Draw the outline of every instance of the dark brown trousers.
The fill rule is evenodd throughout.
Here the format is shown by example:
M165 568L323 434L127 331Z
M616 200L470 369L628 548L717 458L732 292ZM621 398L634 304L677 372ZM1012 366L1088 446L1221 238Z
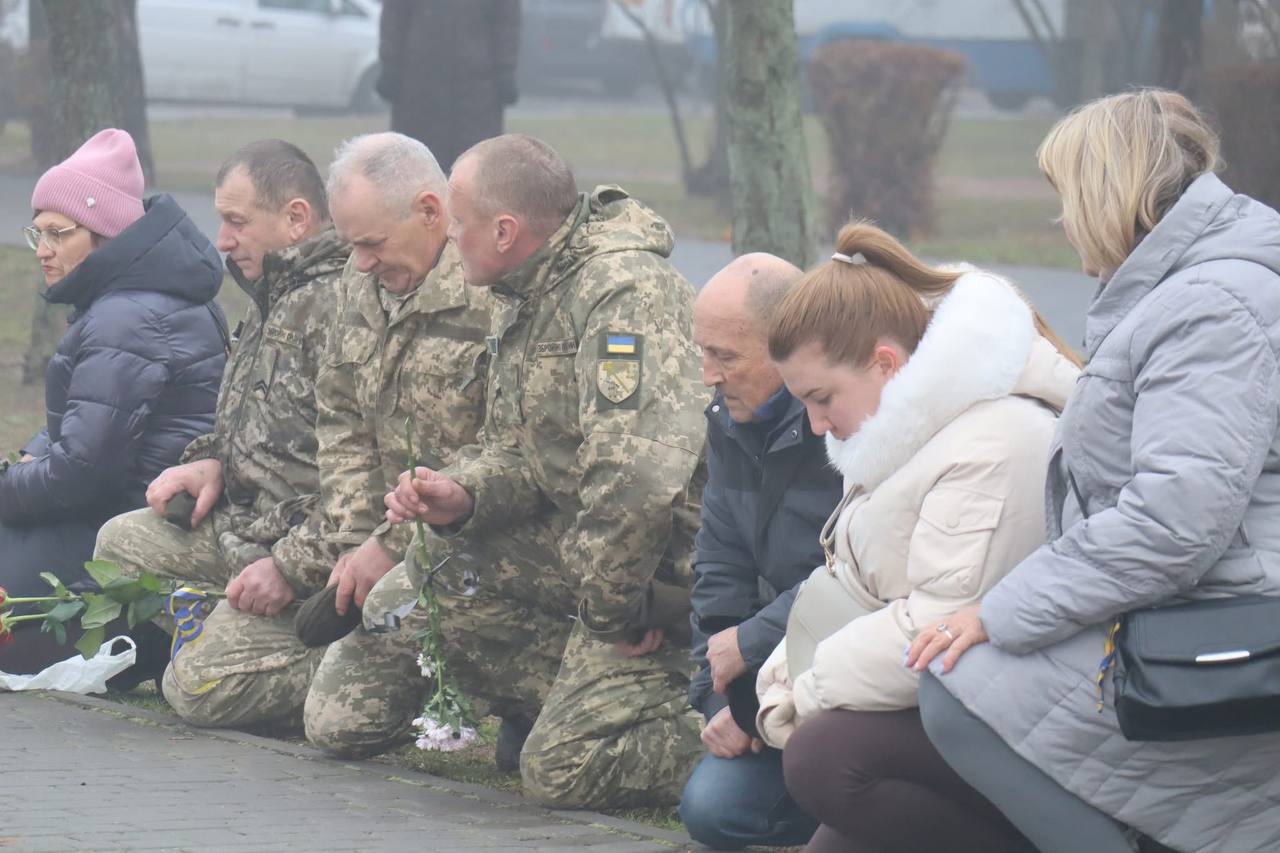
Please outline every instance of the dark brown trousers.
M1033 850L1023 836L983 797L970 787L951 769L928 740L917 709L887 712L826 711L802 724L789 740L782 756L787 787L799 806L822 823L806 849L810 853L894 853L908 851L940 853L994 853Z

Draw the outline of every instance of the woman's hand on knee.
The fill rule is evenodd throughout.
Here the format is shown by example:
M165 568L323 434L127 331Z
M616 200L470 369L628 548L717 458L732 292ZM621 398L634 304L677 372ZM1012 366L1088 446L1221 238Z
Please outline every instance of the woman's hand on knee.
M916 672L923 672L935 657L943 653L942 673L947 673L951 671L962 654L971 647L990 640L980 617L980 603L974 603L954 613L936 625L921 630L909 648L905 665Z

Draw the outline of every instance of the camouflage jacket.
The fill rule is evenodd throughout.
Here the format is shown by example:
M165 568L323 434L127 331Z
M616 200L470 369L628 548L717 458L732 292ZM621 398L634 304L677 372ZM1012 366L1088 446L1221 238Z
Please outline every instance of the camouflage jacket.
M378 280L347 265L331 343L317 388L319 459L327 541L335 552L346 551L375 534L387 553L401 561L412 536L412 525L385 525L383 499L407 465L406 420L412 423L417 462L439 470L452 461L459 448L474 441L484 416L486 355L484 338L491 321L492 300L484 291L466 286L455 247L447 243L434 269L417 289L388 313Z
M350 249L330 230L264 258L262 278L249 283L233 264L229 272L253 302L238 330L234 350L226 368L218 399L214 432L189 444L182 461L216 457L223 465L225 505L212 519L224 557L239 568L268 554L298 593L322 586L329 573L321 546L319 522L311 511L318 497L315 382L338 294L340 276Z
M674 244L668 224L618 188L605 186L586 197L541 250L491 288L500 305L491 335L488 410L481 445L467 449L448 473L475 497L475 514L448 535L481 536L486 528L523 522L550 524L558 536L563 569L579 584L578 618L601 640L631 638L646 622L653 579L691 586L692 539L696 532L704 427L702 412L711 395L701 382L692 335L692 287L666 260Z

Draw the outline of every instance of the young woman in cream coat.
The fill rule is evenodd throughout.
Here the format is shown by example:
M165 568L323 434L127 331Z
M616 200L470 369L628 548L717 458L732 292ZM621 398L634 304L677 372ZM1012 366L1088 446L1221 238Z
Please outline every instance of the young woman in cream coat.
M931 269L914 258L895 239L870 225L855 223L841 230L834 259L809 273L783 300L771 325L770 352L791 392L806 404L813 430L825 434L832 463L844 477L846 494L823 534L829 562L807 583L824 585L824 597L841 600L852 620L816 644L811 665L793 679L787 670L789 634L760 672L758 729L766 742L783 748L788 787L801 805L823 823L809 850L1014 849L1026 843L999 813L955 775L927 741L916 710L918 674L904 666L905 651L917 634L982 596L1004 573L1043 542L1045 471L1056 418L1078 375L1077 364L1012 286L998 277L970 268Z

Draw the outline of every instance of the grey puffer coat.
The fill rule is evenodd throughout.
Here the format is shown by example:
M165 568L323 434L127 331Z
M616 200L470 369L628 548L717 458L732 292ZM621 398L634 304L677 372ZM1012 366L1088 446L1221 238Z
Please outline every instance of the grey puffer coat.
M1060 420L1047 482L1048 543L1029 556L985 596L980 613L992 642L971 649L941 682L1017 751L1065 787L1101 810L1178 850L1237 851L1280 850L1280 733L1179 743L1130 742L1119 732L1108 675L1103 712L1096 711L1096 679L1107 626L1122 612L1175 598L1280 592L1280 215L1207 175L1196 180L1096 295L1086 318L1087 365Z

